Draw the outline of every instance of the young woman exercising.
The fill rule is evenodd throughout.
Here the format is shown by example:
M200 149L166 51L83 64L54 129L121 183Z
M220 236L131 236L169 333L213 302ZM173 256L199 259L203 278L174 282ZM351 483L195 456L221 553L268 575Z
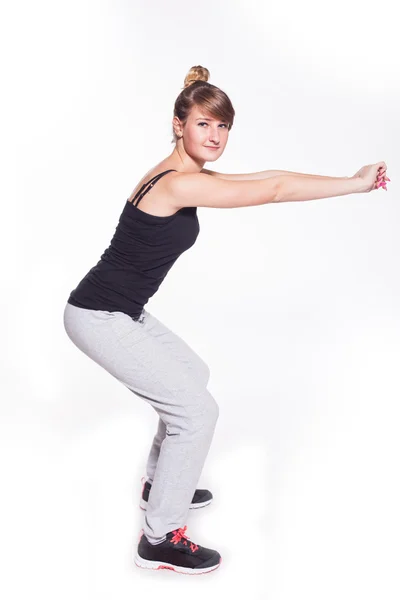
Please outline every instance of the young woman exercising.
M212 440L219 412L217 403L206 387L210 373L206 362L178 336L144 308L149 299L153 296L178 257L195 243L199 233L197 207L234 208L292 201L303 201L371 191L387 185L386 164L382 162L365 166L351 177L329 177L281 171L265 171L249 174L224 174L204 169L204 163L216 161L224 151L233 125L235 112L229 98L222 90L208 82L210 72L199 65L190 69L174 107L173 132L175 146L173 152L145 174L124 204L114 236L98 262L85 276L69 296L64 313L64 326L69 337L78 348L156 410L159 417L158 428L152 443L147 463L147 477L142 490L141 505L146 511L135 559L136 565L147 568L168 568L181 573L208 573L220 566L221 556L217 551L192 542L185 532L188 510L209 504L213 496L209 490L196 489Z

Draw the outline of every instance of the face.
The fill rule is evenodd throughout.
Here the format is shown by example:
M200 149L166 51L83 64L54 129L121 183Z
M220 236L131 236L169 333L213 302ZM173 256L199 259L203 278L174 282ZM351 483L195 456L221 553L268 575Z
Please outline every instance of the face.
M206 113L199 107L195 106L192 110L184 127L179 129L179 135L183 135L183 140L185 151L195 159L210 162L214 161L222 155L228 140L229 131L227 122L218 120L211 115Z

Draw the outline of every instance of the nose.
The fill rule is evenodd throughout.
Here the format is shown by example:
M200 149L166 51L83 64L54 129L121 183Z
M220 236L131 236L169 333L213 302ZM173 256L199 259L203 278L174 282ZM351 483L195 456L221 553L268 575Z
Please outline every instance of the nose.
M217 129L213 130L211 130L210 136L209 138L210 144L219 145L220 140L219 135L219 133Z

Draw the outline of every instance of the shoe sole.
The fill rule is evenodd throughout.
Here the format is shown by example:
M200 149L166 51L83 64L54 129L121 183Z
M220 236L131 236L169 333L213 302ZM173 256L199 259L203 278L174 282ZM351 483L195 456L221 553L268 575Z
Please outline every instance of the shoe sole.
M218 564L203 569L199 568L196 569L179 566L164 562L156 561L152 561L144 559L136 553L134 560L136 566L146 569L155 570L159 570L164 569L171 570L175 572L180 574L197 575L206 574L211 572L217 569L221 565L222 557L220 559Z
M192 504L189 507L189 509L195 509L204 507L208 505L212 502L212 499L206 501L205 502ZM147 508L148 502L142 499L140 501L139 507L143 510L147 510Z

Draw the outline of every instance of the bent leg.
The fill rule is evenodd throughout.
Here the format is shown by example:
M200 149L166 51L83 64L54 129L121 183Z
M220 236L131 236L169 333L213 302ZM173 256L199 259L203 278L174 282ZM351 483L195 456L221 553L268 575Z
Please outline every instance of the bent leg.
M134 321L125 313L89 310L67 305L64 315L64 322L67 333L75 345L133 392L143 397L156 411L166 426L166 435L161 444L159 457L148 502L144 532L149 541L160 541L167 532L184 526L192 499L210 446L219 412L217 403L199 379L188 366L187 355L181 361L179 352L171 352L171 348L162 342L159 335L152 335L158 331L156 320L148 313L144 321Z
M168 348L172 355L176 357L182 364L186 366L189 372L206 388L210 377L210 371L208 366L205 362L182 338L172 331L152 315L148 312L147 321L152 323L150 330L151 335ZM152 441L147 461L146 469L147 481L153 482L156 468L159 457L161 445L166 435L166 423L159 417L157 431Z

